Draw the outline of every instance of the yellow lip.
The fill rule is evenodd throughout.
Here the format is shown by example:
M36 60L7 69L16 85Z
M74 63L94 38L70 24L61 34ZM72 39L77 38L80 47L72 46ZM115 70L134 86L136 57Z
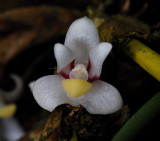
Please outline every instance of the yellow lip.
M4 118L11 117L13 114L14 116L14 114L16 110L16 105L14 104L10 104L5 106L1 108L0 109L0 118Z
M65 92L70 96L76 98L81 96L88 92L92 87L92 84L88 82L81 79L67 79L62 81L62 86Z

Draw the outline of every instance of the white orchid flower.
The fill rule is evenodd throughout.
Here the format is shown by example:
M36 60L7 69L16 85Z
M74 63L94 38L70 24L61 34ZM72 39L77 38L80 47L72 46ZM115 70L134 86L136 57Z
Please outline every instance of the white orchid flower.
M10 103L18 99L22 91L23 87L23 82L21 78L15 74L11 74L10 76L13 80L15 83L15 88L11 91L4 91L4 90L0 88L0 141L4 140L7 141L16 141L18 140L25 135L25 133L18 121L14 118L14 114L16 111L16 105L14 103Z
M102 42L101 44L99 38L95 25L88 17L83 17L73 22L70 27L67 33L64 45L59 43L55 44L54 48L54 52L57 63L57 72L61 75L53 75L45 76L30 84L30 87L33 93L33 95L39 105L43 108L49 111L53 111L56 107L62 104L69 104L73 106L81 105L86 108L87 111L92 114L109 114L118 111L122 106L122 99L117 89L111 85L105 82L98 80L100 76L103 62L111 50L112 46L110 43Z
M6 118L14 115L14 114L16 110L16 105L14 103L10 103L18 99L22 91L23 87L23 82L21 78L15 74L10 74L11 79L13 79L15 83L15 88L11 91L6 91L0 88L0 118Z

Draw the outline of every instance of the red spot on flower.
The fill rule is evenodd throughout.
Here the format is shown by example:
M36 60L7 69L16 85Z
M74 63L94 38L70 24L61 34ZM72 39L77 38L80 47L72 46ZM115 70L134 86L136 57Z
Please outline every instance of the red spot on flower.
M92 82L96 80L98 80L98 76L95 76L91 78L87 78L89 79L86 81L91 82Z
M70 69L71 71L74 67L74 64L75 60L73 60L70 64Z
M69 79L69 75L62 71L60 73L58 73L66 79Z
M59 74L65 78L65 79L69 79L69 77L70 79L69 74L65 73L62 69L62 72L61 70ZM75 60L74 60L68 65L70 70L72 70L74 68L74 64Z

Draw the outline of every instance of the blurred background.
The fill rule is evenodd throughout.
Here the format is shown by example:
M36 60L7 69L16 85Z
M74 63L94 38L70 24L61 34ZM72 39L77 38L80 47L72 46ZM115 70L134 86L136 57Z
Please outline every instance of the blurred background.
M36 103L28 86L29 83L43 76L47 75L54 74L56 63L53 51L54 43L64 43L66 33L71 23L78 18L85 16L90 17L96 24L96 18L99 21L103 21L115 15L120 15L132 18L139 21L149 28L149 32L142 33L147 36L146 38L136 30L135 31L139 36L135 37L160 54L160 15L159 17L160 10L159 5L156 0L149 1L145 0L76 0L34 0L36 1L28 0L1 0L0 3L0 95L11 95L11 92L14 91L18 83L20 88L17 91L17 96L8 100L3 99L5 104L14 103L17 105L17 109L15 113L14 118L18 121L25 132L27 133L35 127L42 119L46 119L50 113L44 110ZM159 82L145 71L131 59L120 51L116 51L116 41L113 39L108 39L109 42L113 43L114 48L104 63L101 78L99 78L115 86L120 92L124 100L124 104L128 106L128 110L129 116L133 114L147 101L160 90ZM159 135L160 131L160 120L159 122L160 114L138 135L137 140L155 140L160 139ZM15 79L13 79L12 74L14 74L18 77L19 81L16 83ZM131 28L128 28L128 34ZM0 136L0 141L3 140Z

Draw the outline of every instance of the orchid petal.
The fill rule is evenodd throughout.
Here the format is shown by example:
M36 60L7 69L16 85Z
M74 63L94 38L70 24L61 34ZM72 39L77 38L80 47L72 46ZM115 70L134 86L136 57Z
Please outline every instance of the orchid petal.
M110 43L102 42L103 43L99 43L96 47L97 48L94 48L90 51L89 56L91 65L90 63L89 68L89 79L91 79L95 77L99 78L98 77L100 76L103 63L105 59L111 50L112 49L112 45Z
M15 118L11 117L9 118L0 119L0 138L1 136L0 140L2 141L1 139L5 140L6 141L17 141L25 135L25 132L24 131L17 120Z
M35 82L33 89L33 95L38 104L43 108L49 111L51 111L55 109L58 106L62 104L68 103L67 100L65 92L63 91L62 84L62 80L64 80L64 78L58 75L48 75L50 76L46 76L42 77Z
M110 114L115 112L119 110L122 106L122 99L120 95L120 94L116 88L109 84L105 82L98 80L92 83L92 88L86 95L87 102L81 103L86 109L89 113L94 114Z
M86 94L83 95L79 97L74 98L76 97L72 97L68 95L67 94L68 101L69 99L69 104L73 106L78 106L83 104L81 103L86 103L87 101Z
M70 51L72 50L68 48L61 44L57 43L56 45L55 43L54 50L55 57L57 61L57 68L58 68L57 72L60 72L62 69L67 70L68 65L74 60L74 55L72 51Z
M80 79L66 79L68 80L64 80L63 79L62 84L64 90L69 96L74 97L76 98L81 96L88 92L92 87L92 84L84 80Z
M34 88L35 81L31 81L33 82L30 82L28 86L29 86L30 90L33 92L33 88Z
M70 27L66 35L65 41L64 45L69 48L74 52L76 58L75 60L75 64L83 64L87 66L88 66L88 57L90 49L94 48L99 42L99 38L96 27L95 26L93 22L89 18L85 17L83 17L73 22Z

